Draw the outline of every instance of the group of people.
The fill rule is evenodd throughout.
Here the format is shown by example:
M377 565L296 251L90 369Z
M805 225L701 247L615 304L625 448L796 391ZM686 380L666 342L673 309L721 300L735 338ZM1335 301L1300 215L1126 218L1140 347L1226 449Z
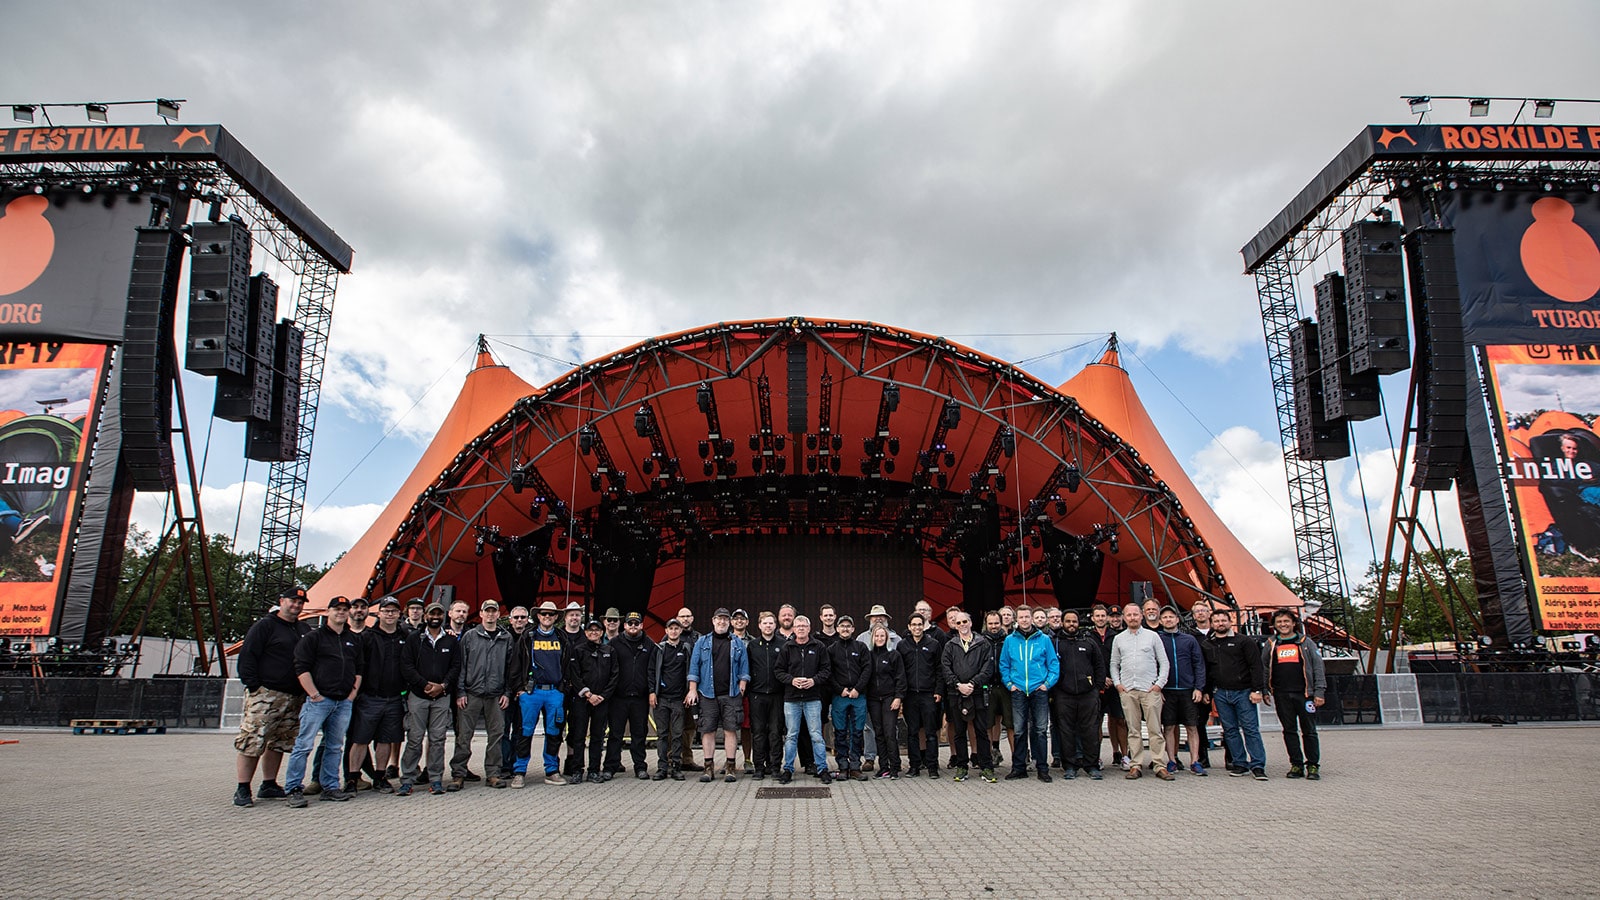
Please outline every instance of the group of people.
M824 604L814 621L789 605L756 614L717 609L709 633L697 633L688 608L664 623L664 640L651 640L639 612L586 619L580 605L512 607L504 618L497 600L483 600L470 627L468 604L380 599L373 614L366 599L334 598L317 626L300 621L307 595L295 588L247 632L237 662L247 699L236 744L236 806L278 797L303 808L309 795L342 802L363 788L396 794L457 792L474 780L493 788L522 788L531 776L551 785L606 783L630 768L637 779L736 781L741 773L789 784L799 770L823 781L941 777L940 743L947 743L953 780L995 782L1008 750L1012 764L1005 779L1102 777L1102 725L1111 743L1111 762L1129 778L1207 775L1212 763L1205 729L1214 712L1222 725L1227 773L1267 780L1257 704L1272 702L1283 728L1289 778L1320 778L1320 752L1315 721L1326 687L1321 657L1292 610L1275 611L1268 636L1239 634L1236 612L1197 601L1187 622L1175 606L1129 604L1119 612L1097 603L1084 623L1075 609L1008 607L985 613L981 630L961 607L947 609L941 628L926 601L919 602L899 635L881 604L870 608L862 624ZM471 771L474 735L485 732L481 776ZM655 733L655 770L648 766L647 737ZM535 758L532 738L542 730L544 746ZM446 766L446 740L453 728L454 744Z

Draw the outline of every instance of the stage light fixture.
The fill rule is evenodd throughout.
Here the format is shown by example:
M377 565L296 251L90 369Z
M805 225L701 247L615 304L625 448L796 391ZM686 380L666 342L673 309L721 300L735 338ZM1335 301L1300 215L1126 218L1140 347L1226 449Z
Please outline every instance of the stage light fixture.
M601 489L601 474L597 471L590 474L590 482L591 490L598 493Z
M591 425L586 424L581 426L578 432L578 444L581 455L588 456L592 452L595 435L595 431Z
M703 414L709 412L712 401L712 389L708 382L702 381L696 389L696 401L698 410Z
M33 124L36 107L32 105L13 105L12 109L13 113L13 117L16 122L27 124Z
M900 389L898 385L894 383L886 383L883 389L883 397L884 403L889 412L896 412L900 401Z
M1079 467L1073 463L1065 467L1062 478L1062 485L1071 493L1076 493L1081 483L1082 479Z
M944 405L942 416L943 423L947 429L954 429L959 426L961 415L961 408L958 402L953 399L947 399Z
M513 467L509 478L509 482L513 492L514 493L520 494L526 485L526 473L520 465Z
M996 476L995 480L996 488L1000 491L1006 490L1007 484L1007 478L1003 473Z
M712 462L708 458L703 462L702 469L703 475L708 478L714 476L714 467Z
M104 123L108 122L108 107L104 104L90 103L85 105L86 114L88 121L98 123Z
M1486 98L1474 98L1469 100L1469 116L1476 117L1483 117L1488 115L1490 107L1490 100Z
M888 441L889 454L897 456L900 451L900 441L898 437L890 437Z
M760 436L755 434L750 434L748 443L749 449L753 452L759 452L761 448Z
M1536 118L1553 118L1556 102L1552 100L1536 100L1534 103L1534 109L1533 116Z
M1428 112L1431 108L1431 98L1426 96L1414 96L1406 98L1411 114L1418 115Z
M697 442L697 452L702 459L709 459L711 452L711 447L709 441L705 440L701 440Z
M1056 502L1055 507L1057 515L1064 516L1067 514L1067 505L1065 501L1059 498Z
M885 473L892 475L895 471L895 460L885 458L882 464Z
M641 462L641 468L645 475L649 475L653 474L655 466L654 461L654 457L646 457Z
M182 101L178 101L166 99L156 99L156 112L158 116L169 122L179 118L179 106Z
M653 414L648 406L642 405L636 410L634 425L637 437L649 438L654 432Z
M1016 441L1014 433L1011 428L1005 427L1001 432L1000 440L1002 449L1006 456L1010 458L1015 456L1016 448Z

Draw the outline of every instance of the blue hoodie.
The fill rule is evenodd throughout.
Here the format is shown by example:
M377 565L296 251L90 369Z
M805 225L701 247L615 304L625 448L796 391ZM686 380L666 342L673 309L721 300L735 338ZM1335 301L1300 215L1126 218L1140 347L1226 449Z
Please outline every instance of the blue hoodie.
M1203 652L1197 640L1185 631L1170 632L1162 629L1157 634L1166 652L1170 673L1165 690L1204 690L1207 682L1206 666Z
M999 669L1002 682L1020 689L1026 694L1042 689L1048 690L1055 685L1059 677L1059 661L1052 640L1039 629L1034 629L1025 636L1019 628L1004 639L1001 651Z

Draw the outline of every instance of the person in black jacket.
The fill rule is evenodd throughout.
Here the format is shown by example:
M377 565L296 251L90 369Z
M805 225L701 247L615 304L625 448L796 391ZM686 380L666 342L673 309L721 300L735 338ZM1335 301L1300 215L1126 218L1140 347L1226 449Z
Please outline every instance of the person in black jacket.
M940 671L944 641L934 633L937 626L929 627L929 621L923 613L917 611L908 620L909 638L902 639L897 649L902 658L906 684L903 703L909 746L909 773L913 778L926 769L930 778L939 778L939 717L937 712L943 696ZM898 744L894 751L898 758Z
M777 777L781 764L782 743L784 734L782 693L784 685L778 680L776 671L777 659L785 640L777 634L777 617L770 611L760 611L757 616L757 632L746 642L751 678L747 691L752 733L754 780L763 780L769 776Z
M1222 725L1229 758L1228 775L1236 777L1252 774L1257 780L1266 781L1264 744L1260 732L1257 704L1261 703L1265 690L1265 680L1258 640L1235 632L1230 611L1219 609L1211 614L1211 627L1206 644L1208 651L1208 689L1214 699Z
M786 729L782 770L778 780L785 785L791 781L802 721L812 741L812 753L817 776L826 785L833 781L827 766L821 727L822 695L831 675L831 662L829 652L811 636L811 623L808 617L796 616L793 625L793 637L785 642L779 654L776 669L778 680L785 685L784 706Z
M378 624L361 632L363 647L362 690L356 705L360 715L353 715L348 742L352 748L347 767L346 784L353 786L361 768L367 744L377 741L373 750L374 774L373 789L385 793L395 793L395 788L387 778L387 768L391 760L399 760L398 747L404 740L405 705L403 697L406 688L401 663L403 636L399 626L401 612L398 599L386 596L378 603Z
M336 597L329 601L326 623L303 636L294 651L294 669L307 698L300 711L300 726L287 770L288 806L303 809L307 804L302 787L306 765L318 735L322 735L324 759L318 775L322 800L345 801L352 797L341 789L339 767L352 704L361 687L362 647L360 642L347 628L350 606L348 598Z
M649 778L645 752L647 721L650 712L649 697L652 692L657 645L643 634L642 614L633 610L627 614L621 635L609 643L615 654L619 676L616 694L610 701L609 732L605 764L605 773L621 772L621 753L624 741L624 729L628 731L628 741L635 777L642 780Z
M407 688L407 731L406 748L401 761L401 784L397 792L400 796L409 796L422 775L427 774L432 794L444 794L443 776L446 733L453 711L453 687L457 681L460 663L459 638L444 628L446 610L442 603L434 601L427 606L423 627L413 632L404 642L401 659L402 672ZM424 735L427 739L427 771L420 773Z
M682 736L687 720L685 701L687 690L687 676L693 648L681 639L685 628L677 618L670 618L665 623L666 638L658 645L652 691L649 700L653 712L657 737L657 768L652 780L685 780L682 774Z
M952 765L955 769L954 781L966 781L968 774L968 728L972 729L975 747L974 757L985 782L996 783L989 741L989 701L992 695L991 688L997 680L997 647L983 635L973 633L971 615L962 610L951 622L958 630L944 646L941 662L941 673L945 691L947 716L951 727Z
M829 649L834 695L832 699L832 718L835 736L835 759L841 778L867 780L861 769L866 709L865 693L870 672L867 663L868 646L854 639L854 624L851 616L841 616L837 623L838 640Z
M572 657L569 679L575 692L576 702L571 718L571 729L576 735L575 755L582 765L586 741L588 748L588 782L597 784L610 779L610 773L603 771L602 762L605 732L610 710L608 703L616 692L620 678L614 646L602 642L604 630L600 620L590 619L585 626L585 642ZM569 783L580 784L584 782L584 771L579 767Z
M1054 637L1060 668L1060 678L1051 690L1055 732L1058 737L1065 778L1073 779L1080 768L1095 781L1103 778L1098 759L1101 687L1109 676L1107 662L1096 639L1080 630L1079 614L1071 609L1062 612L1062 624Z
M878 778L899 779L901 768L898 735L898 719L907 689L906 662L901 652L908 642L902 641L898 650L888 649L888 629L882 625L873 627L870 637L872 643L868 657L867 705L876 740L876 757L879 763Z
M284 754L292 751L298 730L299 712L306 694L295 676L293 661L294 649L306 630L297 618L307 599L304 589L294 588L283 592L276 609L252 625L243 641L236 661L237 673L246 690L245 707L235 744L237 788L234 797L235 806L253 807L251 784L259 763L263 778L259 793L260 799L281 799L287 794L276 780Z

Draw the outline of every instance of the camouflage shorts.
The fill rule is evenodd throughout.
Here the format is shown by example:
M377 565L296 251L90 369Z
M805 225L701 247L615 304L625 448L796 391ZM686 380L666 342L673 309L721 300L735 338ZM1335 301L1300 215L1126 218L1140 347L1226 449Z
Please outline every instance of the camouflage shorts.
M259 757L268 749L282 753L292 752L299 728L299 712L305 698L263 687L246 693L245 707L238 734L234 743L237 750L246 756Z

